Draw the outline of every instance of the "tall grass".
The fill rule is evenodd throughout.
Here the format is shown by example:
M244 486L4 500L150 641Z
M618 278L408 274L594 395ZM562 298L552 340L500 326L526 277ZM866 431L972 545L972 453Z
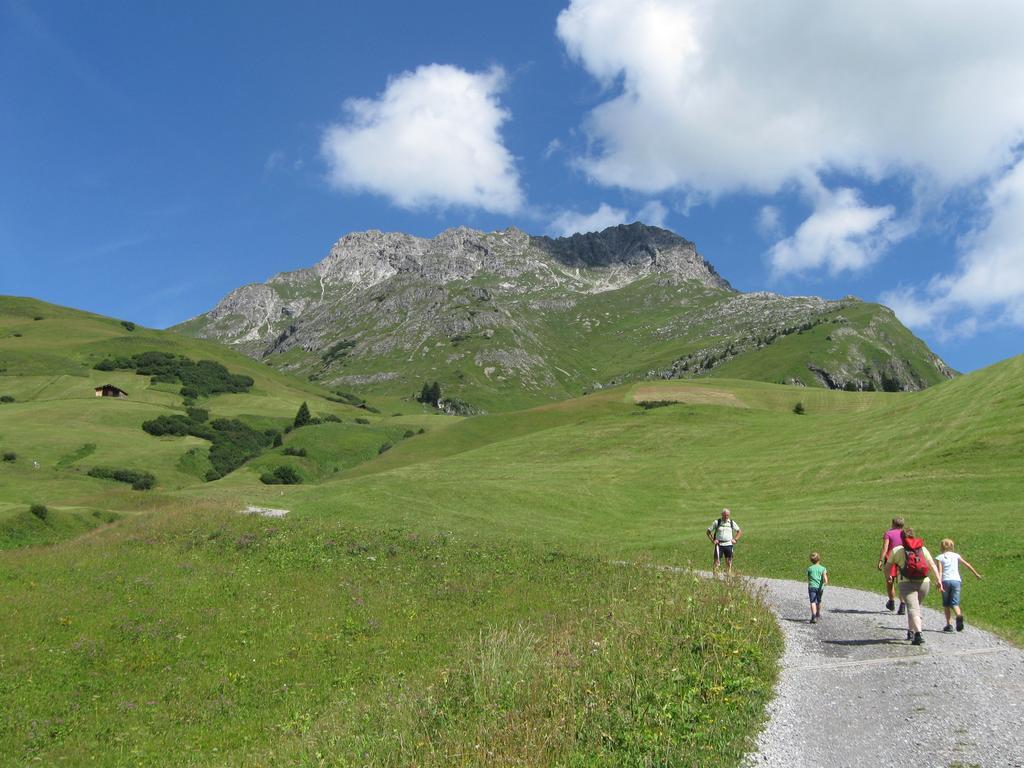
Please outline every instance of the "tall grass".
M0 703L7 715L0 724L0 753L17 763L132 765L735 765L756 730L773 682L780 637L763 606L739 587L515 544L477 543L444 533L424 534L289 519L269 521L219 514L200 507L194 512L165 511L159 518L127 520L83 548L70 543L50 549L7 553L8 582L0 597Z

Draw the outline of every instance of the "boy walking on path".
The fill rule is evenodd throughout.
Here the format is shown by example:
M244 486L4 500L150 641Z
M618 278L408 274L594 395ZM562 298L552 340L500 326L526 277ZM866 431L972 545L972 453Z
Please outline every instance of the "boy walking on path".
M964 621L960 605L960 599L962 582L959 571L959 564L963 563L978 579L982 578L975 568L958 554L954 550L955 545L952 539L946 538L941 541L941 554L935 558L938 565L939 578L943 588L943 605L946 623L943 631L952 632L953 628L950 622L952 612L956 613L956 631L963 631Z
M895 517L889 530L884 533L882 548L878 562L878 570L884 570L886 582L886 588L888 599L886 603L886 610L893 611L895 607L895 598L898 567L894 565L887 565L888 555L897 547L902 545L902 535L905 523L902 517ZM905 604L901 599L897 613L902 616L905 612Z
M915 645L923 645L921 607L930 590L929 573L934 573L941 592L943 587L936 564L929 551L924 547L923 540L915 537L912 529L905 529L903 533L902 544L889 553L886 564L898 566L901 578L898 586L900 597L907 607L908 626L907 637Z
M713 568L717 574L722 557L727 561L727 574L732 575L733 551L734 545L739 539L742 534L741 529L731 517L731 511L727 508L723 508L720 517L707 528L707 536L715 544Z
M809 623L814 624L820 620L821 603L824 589L828 582L828 573L826 568L820 564L820 554L813 551L810 555L811 564L807 570L808 591L810 602L811 617Z

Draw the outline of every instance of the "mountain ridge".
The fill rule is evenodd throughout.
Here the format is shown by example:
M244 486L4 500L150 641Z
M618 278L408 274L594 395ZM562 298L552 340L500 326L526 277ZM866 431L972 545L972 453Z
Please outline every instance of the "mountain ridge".
M464 398L494 406L508 401L517 386L525 395L518 405L565 397L625 380L713 375L740 356L755 356L768 363L745 377L832 388L918 390L956 374L885 309L849 296L837 301L735 290L698 252L694 243L670 231L637 222L564 238L533 236L513 227L488 233L457 226L430 239L375 230L345 234L316 264L235 289L209 311L174 328L180 332L229 343L250 356L332 386L360 386L406 395L424 379L444 380ZM760 353L781 338L804 334L826 323L846 326L818 335L798 362Z

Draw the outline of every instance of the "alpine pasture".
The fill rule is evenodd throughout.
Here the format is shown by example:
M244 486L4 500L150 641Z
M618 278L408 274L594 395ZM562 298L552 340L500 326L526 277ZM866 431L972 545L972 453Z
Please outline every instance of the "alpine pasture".
M25 299L2 299L0 311L0 396L0 451L16 456L0 463L0 701L8 714L0 728L0 763L184 765L738 765L764 717L782 640L764 605L736 584L645 568L647 564L710 565L705 527L727 505L746 533L736 552L739 572L800 579L809 550L821 550L836 584L883 590L874 562L889 518L903 515L933 548L947 535L987 578L964 589L967 616L1019 643L1024 635L1024 612L1016 601L1024 548L1011 533L1024 491L1024 356L917 393L835 392L724 378L634 384L528 410L465 418L442 416L410 399L372 400L360 408L333 391L280 372L217 345ZM96 371L100 359L154 350L215 361L254 380L250 391L196 398L195 408L282 435L282 440L218 481L206 482L208 442L198 437L151 436L140 425L156 416L188 413L177 386L125 371ZM152 472L157 484L151 491L86 474L95 466ZM268 486L259 476L282 465L294 468L302 484ZM240 515L250 503L291 510L279 520ZM324 422L286 431L303 401ZM110 382L130 393L127 400L95 398L93 388ZM46 520L31 514L32 504L47 506Z

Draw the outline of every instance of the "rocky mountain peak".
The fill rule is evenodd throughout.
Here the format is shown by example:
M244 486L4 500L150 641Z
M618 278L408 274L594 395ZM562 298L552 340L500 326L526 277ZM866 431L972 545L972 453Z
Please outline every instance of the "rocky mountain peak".
M697 254L694 244L670 231L637 222L608 228L602 231L557 238L531 236L515 227L488 233L463 226L448 229L429 239L401 233L385 233L377 230L349 233L338 240L324 259L312 268L312 275L322 284L345 284L368 287L405 273L433 282L471 279L481 273L512 280L526 273L550 274L553 269L613 271L618 284L656 272L681 280L697 280L709 286L730 289L729 284ZM277 275L271 282L301 280L301 272Z

